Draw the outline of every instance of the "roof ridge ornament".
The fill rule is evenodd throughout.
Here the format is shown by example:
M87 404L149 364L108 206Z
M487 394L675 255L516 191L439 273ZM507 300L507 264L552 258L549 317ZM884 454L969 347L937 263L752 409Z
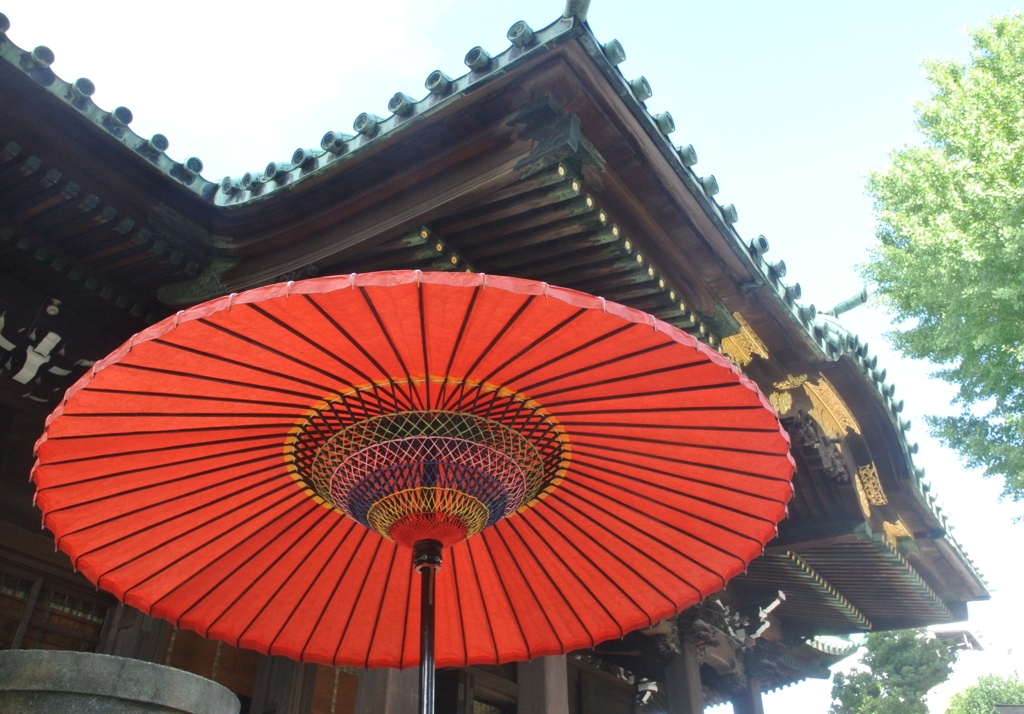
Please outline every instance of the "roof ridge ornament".
M862 287L859 292L847 299L842 301L829 310L824 314L837 317L866 303L869 296L868 291L866 287Z
M590 4L590 0L566 0L565 9L563 13L563 18L575 18L582 22L586 22Z

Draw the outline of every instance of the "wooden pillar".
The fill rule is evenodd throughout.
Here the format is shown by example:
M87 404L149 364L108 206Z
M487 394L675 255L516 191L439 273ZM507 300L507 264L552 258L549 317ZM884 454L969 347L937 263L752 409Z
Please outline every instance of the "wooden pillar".
M525 662L520 662L517 667L517 714L568 714L568 674L566 657L563 655L539 657Z
M419 671L416 667L404 670L390 669L371 669L361 672L356 697L355 714L418 714Z
M749 679L747 687L732 698L734 714L764 714L761 689L760 685L755 679Z
M310 714L312 708L316 671L316 665L305 664L280 656L262 656L257 669L250 714Z
M119 603L108 611L97 652L162 664L166 664L164 660L165 651L172 628L169 623L161 619L151 617L123 603Z
M667 664L665 672L665 685L667 701L667 714L703 714L704 710L703 694L700 673L700 663L699 654L695 645L685 641L682 644L682 652Z

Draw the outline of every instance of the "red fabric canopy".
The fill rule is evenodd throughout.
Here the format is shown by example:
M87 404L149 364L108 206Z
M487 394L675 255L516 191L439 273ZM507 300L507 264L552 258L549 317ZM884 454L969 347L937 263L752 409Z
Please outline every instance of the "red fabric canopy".
M727 360L679 330L642 313L591 296L530 281L474 274L386 272L275 285L205 303L151 326L99 363L68 392L39 441L33 477L45 524L82 573L135 608L231 644L312 662L365 667L408 667L418 663L419 598L408 550L332 506L304 475L303 438L331 429L329 415L359 404L374 413L420 409L467 410L466 404L509 404L542 418L552 463L541 489L515 512L445 551L437 583L437 666L507 662L588 647L666 618L720 589L762 551L786 512L794 466L778 418L756 387Z

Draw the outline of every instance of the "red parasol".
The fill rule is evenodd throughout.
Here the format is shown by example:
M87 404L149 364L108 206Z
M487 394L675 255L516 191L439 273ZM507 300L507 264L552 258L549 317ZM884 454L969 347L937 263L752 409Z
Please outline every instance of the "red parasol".
M232 644L306 661L365 667L429 666L435 617L438 666L507 662L586 648L672 615L718 590L760 553L785 513L793 467L786 434L757 387L724 358L675 328L648 315L583 294L520 279L417 271L363 274L275 285L215 300L177 314L133 337L77 383L47 422L33 475L44 520L77 568L98 585L140 610ZM414 545L424 598L415 588L410 548ZM436 615L430 594L436 578Z

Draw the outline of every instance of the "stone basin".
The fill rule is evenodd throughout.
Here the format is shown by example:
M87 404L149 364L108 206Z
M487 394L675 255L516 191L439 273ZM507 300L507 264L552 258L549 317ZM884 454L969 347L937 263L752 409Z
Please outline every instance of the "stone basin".
M0 711L4 714L180 714L239 714L240 701L230 690L210 680L178 669L133 659L90 653L43 650L0 650Z

